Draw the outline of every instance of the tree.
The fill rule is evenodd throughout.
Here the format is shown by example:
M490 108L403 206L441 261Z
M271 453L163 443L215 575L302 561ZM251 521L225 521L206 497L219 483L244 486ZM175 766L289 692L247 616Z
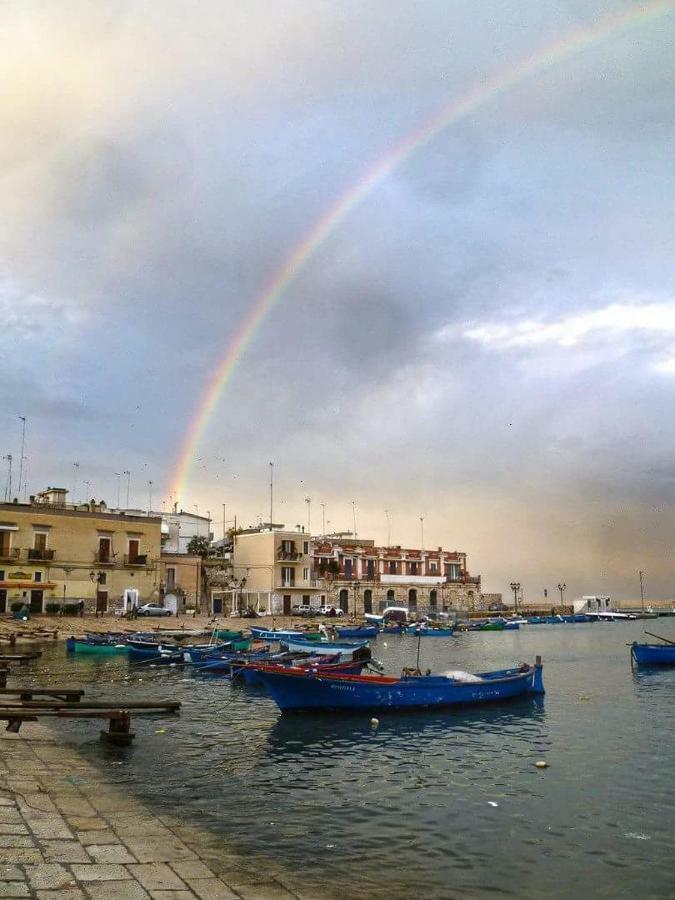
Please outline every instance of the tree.
M192 555L198 555L203 559L208 556L209 548L209 541L207 537L194 536L187 545L187 552Z

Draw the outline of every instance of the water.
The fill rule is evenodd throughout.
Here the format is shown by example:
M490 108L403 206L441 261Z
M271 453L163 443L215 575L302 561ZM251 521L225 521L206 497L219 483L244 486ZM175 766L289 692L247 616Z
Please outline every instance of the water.
M134 720L135 747L112 751L97 740L100 723L58 723L68 738L103 768L116 759L115 776L159 811L181 809L184 815L223 835L230 845L251 856L283 862L319 896L461 898L509 897L528 898L675 898L673 855L675 848L675 714L675 670L631 671L627 641L643 638L644 623L529 626L516 632L463 634L449 639L421 639L422 666L435 670L499 668L543 655L546 696L502 705L423 714L378 714L379 727L371 727L370 716L282 716L262 690L233 685L226 679L201 679L184 670L148 669L131 673L125 660L66 657L62 646L48 648L38 668L61 671L51 681L81 682L90 697L168 697L183 700L181 716ZM377 639L373 650L391 673L415 661L416 638L389 635ZM675 620L660 620L654 629L675 640ZM542 758L551 765L543 771L533 765Z

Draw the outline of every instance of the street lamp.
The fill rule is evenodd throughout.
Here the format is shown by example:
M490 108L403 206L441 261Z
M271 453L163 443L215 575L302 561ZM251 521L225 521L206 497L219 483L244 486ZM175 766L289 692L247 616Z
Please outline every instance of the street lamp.
M357 616L357 610L358 592L361 586L360 581L356 580L354 583L354 615Z
M558 583L558 589L560 593L561 602L561 606L564 606L564 592L566 589L566 584L564 583Z
M521 584L518 582L511 582L510 587L514 594L514 611L517 616L518 610L518 593L521 588Z

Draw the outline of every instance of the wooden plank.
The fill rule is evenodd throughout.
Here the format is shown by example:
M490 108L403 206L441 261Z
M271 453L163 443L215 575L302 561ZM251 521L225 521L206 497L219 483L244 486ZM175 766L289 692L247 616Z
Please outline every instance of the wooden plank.
M53 687L46 688L29 686L7 688L7 687L0 688L0 695L10 696L15 695L20 696L29 695L51 696L62 697L66 696L71 697L82 697L86 691L82 689L61 688Z
M67 702L51 701L38 701L26 700L16 706L17 709L38 709L71 708L83 710L96 710L116 708L105 702L88 702L83 700L75 704ZM172 701L157 703L148 703L140 701L124 703L121 708L138 711L177 711L182 704L178 701Z

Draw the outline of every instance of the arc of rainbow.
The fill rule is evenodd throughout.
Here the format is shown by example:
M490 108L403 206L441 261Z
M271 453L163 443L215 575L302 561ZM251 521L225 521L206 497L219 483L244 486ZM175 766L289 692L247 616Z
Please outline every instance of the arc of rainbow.
M316 250L332 233L355 206L405 160L450 126L524 81L623 29L671 13L675 8L675 0L655 0L625 12L603 17L594 26L572 30L561 39L546 45L514 65L471 87L464 95L444 106L408 135L395 147L382 157L328 210L315 222L302 239L291 251L280 267L264 285L228 346L208 384L186 434L172 477L172 492L177 497L186 485L192 461L224 389L262 322L278 300L303 269Z

